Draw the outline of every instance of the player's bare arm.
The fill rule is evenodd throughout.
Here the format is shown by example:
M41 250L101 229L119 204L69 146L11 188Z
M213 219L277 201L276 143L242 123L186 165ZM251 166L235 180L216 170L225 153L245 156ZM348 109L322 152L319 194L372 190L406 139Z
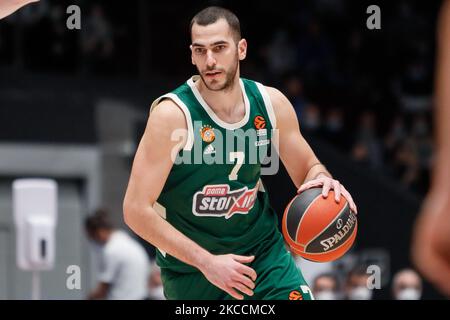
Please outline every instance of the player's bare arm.
M357 208L350 194L338 180L333 179L331 174L328 171L320 162L309 145L301 134L297 117L293 107L289 100L279 90L270 87L266 87L272 103L277 123L277 128L279 131L279 144L278 148L281 159L288 173L299 192L301 192L312 187L323 186L322 194L327 197L330 189L334 189L335 199L339 203L341 195L345 197L349 203L351 210L356 213Z
M450 84L450 44L448 40L450 36L450 1L446 0L442 5L438 28L438 50L435 88L436 100L436 112L434 119L436 126L435 136L437 144L435 164L433 169L431 188L422 207L419 217L415 224L412 251L412 256L415 264L424 276L442 292L450 297L450 207L450 146L447 140L450 135L450 127L448 123L450 119L450 92L448 88Z
M163 100L150 114L146 128L136 153L124 201L124 218L127 225L138 235L153 245L182 261L195 267L201 271L210 282L237 299L243 299L242 295L235 290L252 296L256 275L255 271L244 264L252 261L254 257L237 256L232 254L222 255L213 255L188 238L166 221L152 208L160 194L175 160L174 155L183 148L184 142L172 138L172 134L177 130L187 130L186 120L183 113L172 100Z
M22 7L30 3L34 2L38 2L40 0L2 0L0 3L0 19L4 18L13 13Z

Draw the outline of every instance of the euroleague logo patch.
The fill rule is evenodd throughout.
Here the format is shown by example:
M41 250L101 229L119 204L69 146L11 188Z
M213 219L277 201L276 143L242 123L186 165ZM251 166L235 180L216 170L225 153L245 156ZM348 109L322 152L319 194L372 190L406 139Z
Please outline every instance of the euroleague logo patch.
M289 300L303 300L303 296L300 291L296 290L294 290L289 293Z
M204 142L209 143L215 140L215 134L212 127L208 125L205 125L201 127L200 132L201 137Z
M264 129L266 126L266 121L263 116L256 116L254 119L254 124L255 128L259 130L260 129Z

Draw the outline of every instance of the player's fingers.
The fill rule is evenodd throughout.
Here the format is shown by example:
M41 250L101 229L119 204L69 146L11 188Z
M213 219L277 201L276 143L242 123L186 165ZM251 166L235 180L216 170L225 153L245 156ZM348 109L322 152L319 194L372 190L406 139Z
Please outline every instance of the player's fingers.
M255 285L253 281L248 277L244 275L240 274L239 274L235 277L235 281L243 284L249 288L252 289L256 288L255 287Z
M353 212L357 214L357 209L356 204L355 204L353 199L349 192L342 186L341 185L341 190L342 196L344 196L349 203L350 208Z
M338 180L332 180L332 185L335 195L335 200L336 202L340 202L341 192L341 186Z
M249 263L253 261L254 260L254 256L245 256L237 255L233 254L232 257L235 260L242 263Z
M227 287L226 286L225 291L233 297L238 300L243 300L244 297L231 287Z
M253 290L252 290L246 286L241 283L237 282L234 282L232 285L232 287L237 289L241 292L249 296L253 296Z
M309 184L307 183L302 185L301 185L299 189L298 188L297 193L300 193L307 189Z
M257 276L256 272L253 268L243 265L242 264L238 270L241 274L246 275L252 279L254 281L256 280Z
M310 188L323 185L323 182L321 181L313 180L315 181L311 181L304 184L298 189L297 193L300 193Z
M325 199L327 197L331 186L331 182L328 180L324 182L322 190L322 194Z

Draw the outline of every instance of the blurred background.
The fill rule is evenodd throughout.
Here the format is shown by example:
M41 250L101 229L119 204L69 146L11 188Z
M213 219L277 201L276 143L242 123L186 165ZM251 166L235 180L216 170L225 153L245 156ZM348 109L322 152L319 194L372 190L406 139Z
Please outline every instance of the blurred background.
M31 274L17 269L15 261L15 232L12 216L11 181L23 177L47 177L55 179L59 185L56 263L52 271L42 272L42 299L85 299L97 282L96 259L84 229L84 219L100 207L107 210L118 228L128 231L122 220L122 203L134 154L146 123L150 104L157 97L177 87L196 71L190 60L189 22L194 14L208 5L220 5L232 10L240 18L243 35L249 43L247 59L241 63L241 76L281 89L295 106L302 132L318 156L334 176L346 186L358 206L359 227L357 240L351 252L332 264L313 264L298 260L311 286L323 275L336 280L336 297L344 298L349 283L361 268L374 264L381 268L381 288L371 293L371 299L395 299L395 277L402 269L411 268L410 239L413 224L429 184L430 169L433 164L433 87L436 20L441 1L380 1L374 3L339 0L291 1L144 1L72 1L43 0L23 8L0 22L0 299L30 299ZM281 217L284 207L295 194L295 189L283 167L278 175L264 177L273 206ZM370 30L366 27L367 7L375 3L381 8L381 30ZM66 286L68 265L79 265L82 272L81 289L69 290ZM68 30L66 8L73 3L81 8L81 30ZM427 282L419 285L411 279L421 291L421 299L442 299ZM152 261L155 251L150 245L138 239Z

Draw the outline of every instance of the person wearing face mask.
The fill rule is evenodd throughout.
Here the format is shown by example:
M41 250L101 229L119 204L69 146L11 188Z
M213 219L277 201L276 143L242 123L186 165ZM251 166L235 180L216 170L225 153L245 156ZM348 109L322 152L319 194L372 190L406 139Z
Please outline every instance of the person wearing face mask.
M318 276L314 279L313 284L312 291L313 289L313 294L316 300L335 300L339 299L340 294L339 296L338 279L334 274L330 273L325 273Z
M422 293L422 281L418 274L414 270L410 269L404 269L395 274L393 280L392 293L395 300L420 300Z
M302 112L304 113L303 120L303 130L307 133L311 134L312 133L316 133L320 128L322 124L321 123L321 119L320 110L317 105L311 103L305 106L305 110Z
M367 287L367 283L369 278L369 274L367 273L365 268L361 267L357 267L349 272L346 280L345 291L346 296L347 300L371 300L373 295L373 291Z

